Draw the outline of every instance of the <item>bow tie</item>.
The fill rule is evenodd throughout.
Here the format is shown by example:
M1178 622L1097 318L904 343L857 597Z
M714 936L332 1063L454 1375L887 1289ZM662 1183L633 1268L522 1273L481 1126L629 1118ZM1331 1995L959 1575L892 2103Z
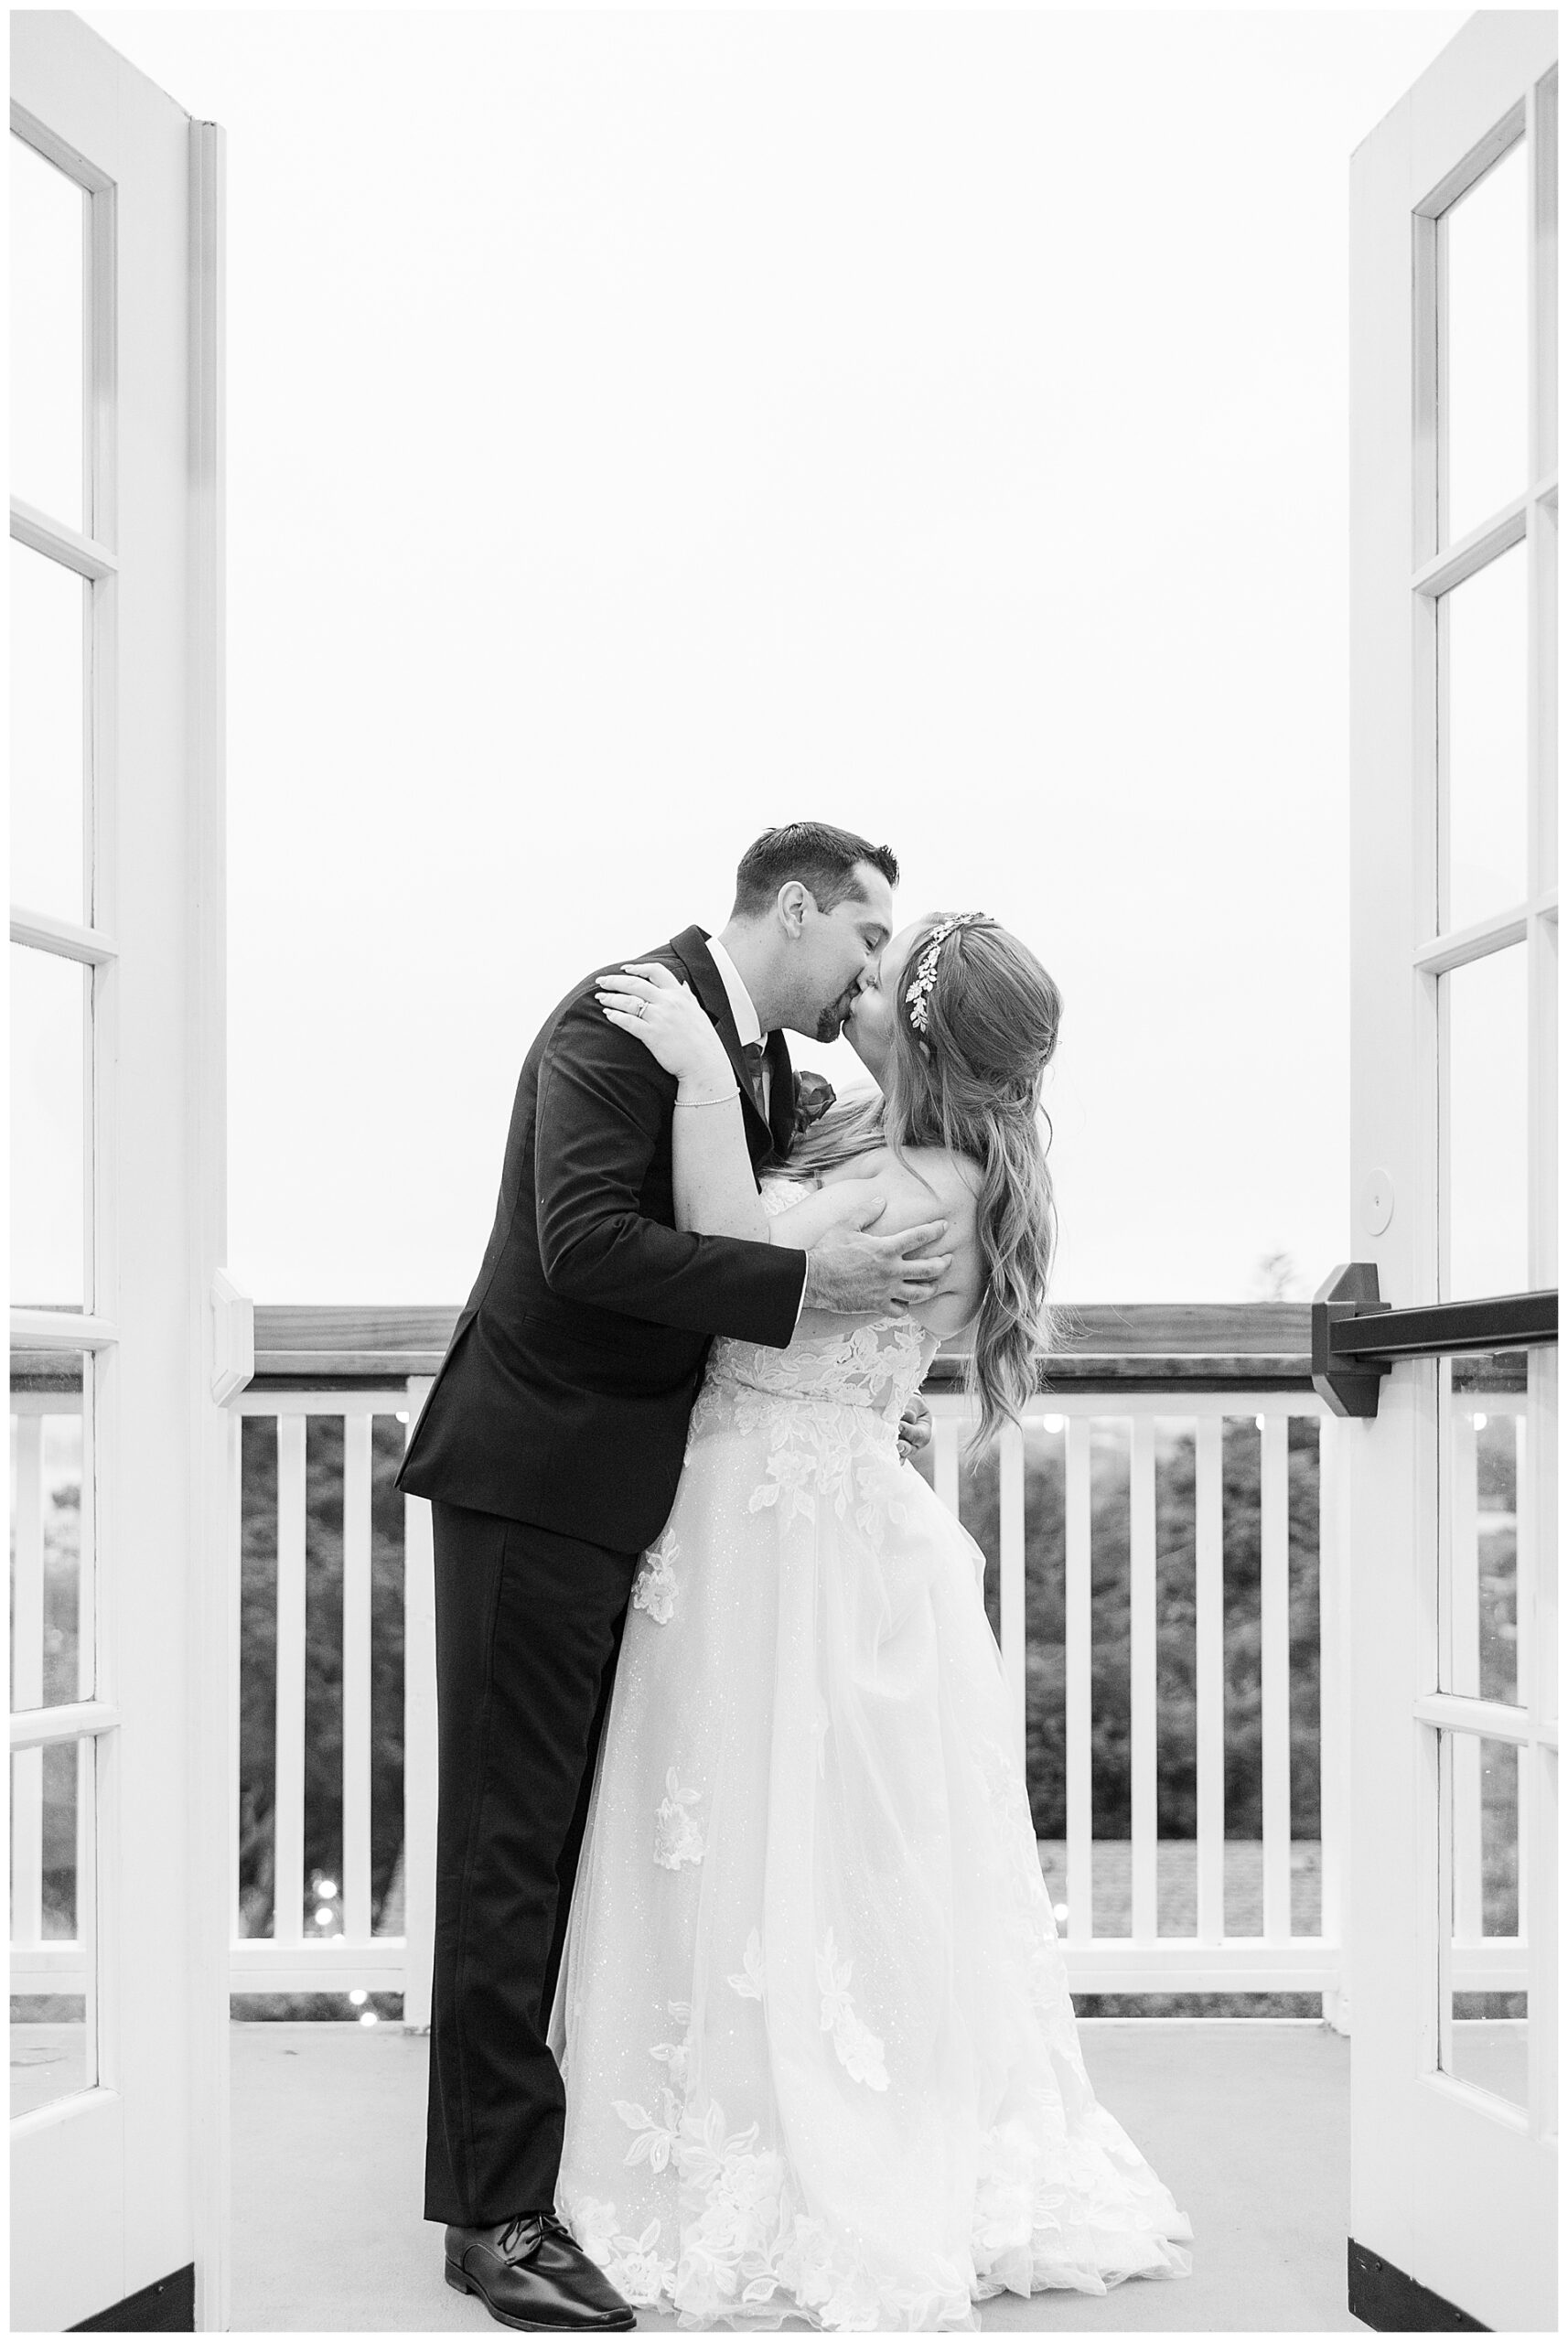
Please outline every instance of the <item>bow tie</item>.
M741 1053L746 1065L752 1092L759 1112L767 1119L767 1108L763 1080L765 1047L761 1040L741 1044Z

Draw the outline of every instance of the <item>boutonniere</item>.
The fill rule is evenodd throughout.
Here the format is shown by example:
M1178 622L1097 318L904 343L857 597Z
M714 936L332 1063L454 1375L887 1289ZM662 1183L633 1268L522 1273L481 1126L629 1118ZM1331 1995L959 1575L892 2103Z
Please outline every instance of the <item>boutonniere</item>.
M822 1075L807 1070L795 1074L795 1136L800 1136L823 1116L835 1101L836 1093L832 1084Z

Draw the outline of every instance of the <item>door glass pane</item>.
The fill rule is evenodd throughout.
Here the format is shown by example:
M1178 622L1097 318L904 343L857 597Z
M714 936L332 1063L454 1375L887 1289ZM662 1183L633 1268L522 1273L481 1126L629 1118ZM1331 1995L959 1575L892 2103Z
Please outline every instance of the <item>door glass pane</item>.
M10 2019L11 2112L13 2116L89 2087L97 2080L88 2004L92 1989L91 1932L81 1885L91 1875L93 1743L72 1741L39 1749L15 1751L11 1758L11 1989Z
M83 858L84 620L88 586L79 575L12 540L11 546L11 725L10 901L80 922L85 919Z
M14 133L11 136L11 492L76 529L82 528L85 193Z
M91 1446L83 1404L85 1359L81 1353L11 1351L10 1452L10 1621L13 1711L66 1703L92 1694Z
M1440 515L1442 543L1454 543L1526 488L1528 317L1528 184L1525 145L1521 138L1443 218L1446 252L1446 295L1441 323L1446 392L1440 413L1448 490Z
M1448 901L1445 929L1459 928L1524 898L1527 889L1526 856L1527 560L1523 543L1510 548L1444 596L1445 635L1444 690L1448 811Z
M1516 1703L1520 1699L1518 1590L1520 1497L1526 1486L1522 1464L1530 1352L1507 1351L1454 1357L1444 1379L1440 1506L1444 1520L1440 1688L1465 1696Z
M22 946L11 946L11 1299L15 1305L83 1306L86 1294L84 1227L85 1024L89 972L81 964Z
M1444 2043L1441 2062L1445 2071L1520 2106L1527 2102L1528 2067L1526 1949L1520 1939L1520 1767L1518 1749L1509 1744L1463 1733L1441 1735L1450 1831L1452 1891L1448 1913L1450 2023L1440 2028Z
M1447 1017L1446 1132L1447 1273L1442 1284L1442 1298L1459 1299L1527 1289L1527 1084L1526 953L1522 942L1464 965L1438 979Z

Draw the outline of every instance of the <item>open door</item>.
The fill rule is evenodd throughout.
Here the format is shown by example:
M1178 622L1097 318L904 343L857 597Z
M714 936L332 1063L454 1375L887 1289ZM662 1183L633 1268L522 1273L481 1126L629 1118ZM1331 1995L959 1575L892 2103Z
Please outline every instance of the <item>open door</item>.
M225 1313L220 448L221 144L75 18L60 11L12 16L12 2327L225 2325L228 1699L223 1562L228 1430L218 1402L243 1376L243 1309Z
M1352 2235L1350 2308L1375 2328L1556 2330L1556 14L1495 11L1475 16L1355 155L1352 181L1352 1224L1360 1265L1318 1296L1320 1388L1355 1419L1343 1425L1349 1481L1351 1606Z

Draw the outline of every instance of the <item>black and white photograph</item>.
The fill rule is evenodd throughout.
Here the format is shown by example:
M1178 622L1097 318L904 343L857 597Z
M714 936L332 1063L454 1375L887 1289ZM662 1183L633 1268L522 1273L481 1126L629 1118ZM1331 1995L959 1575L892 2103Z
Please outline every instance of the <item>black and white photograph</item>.
M10 14L10 2328L26 2333L1316 2333L1558 2330L1557 12L1536 8L583 5L16 9Z

